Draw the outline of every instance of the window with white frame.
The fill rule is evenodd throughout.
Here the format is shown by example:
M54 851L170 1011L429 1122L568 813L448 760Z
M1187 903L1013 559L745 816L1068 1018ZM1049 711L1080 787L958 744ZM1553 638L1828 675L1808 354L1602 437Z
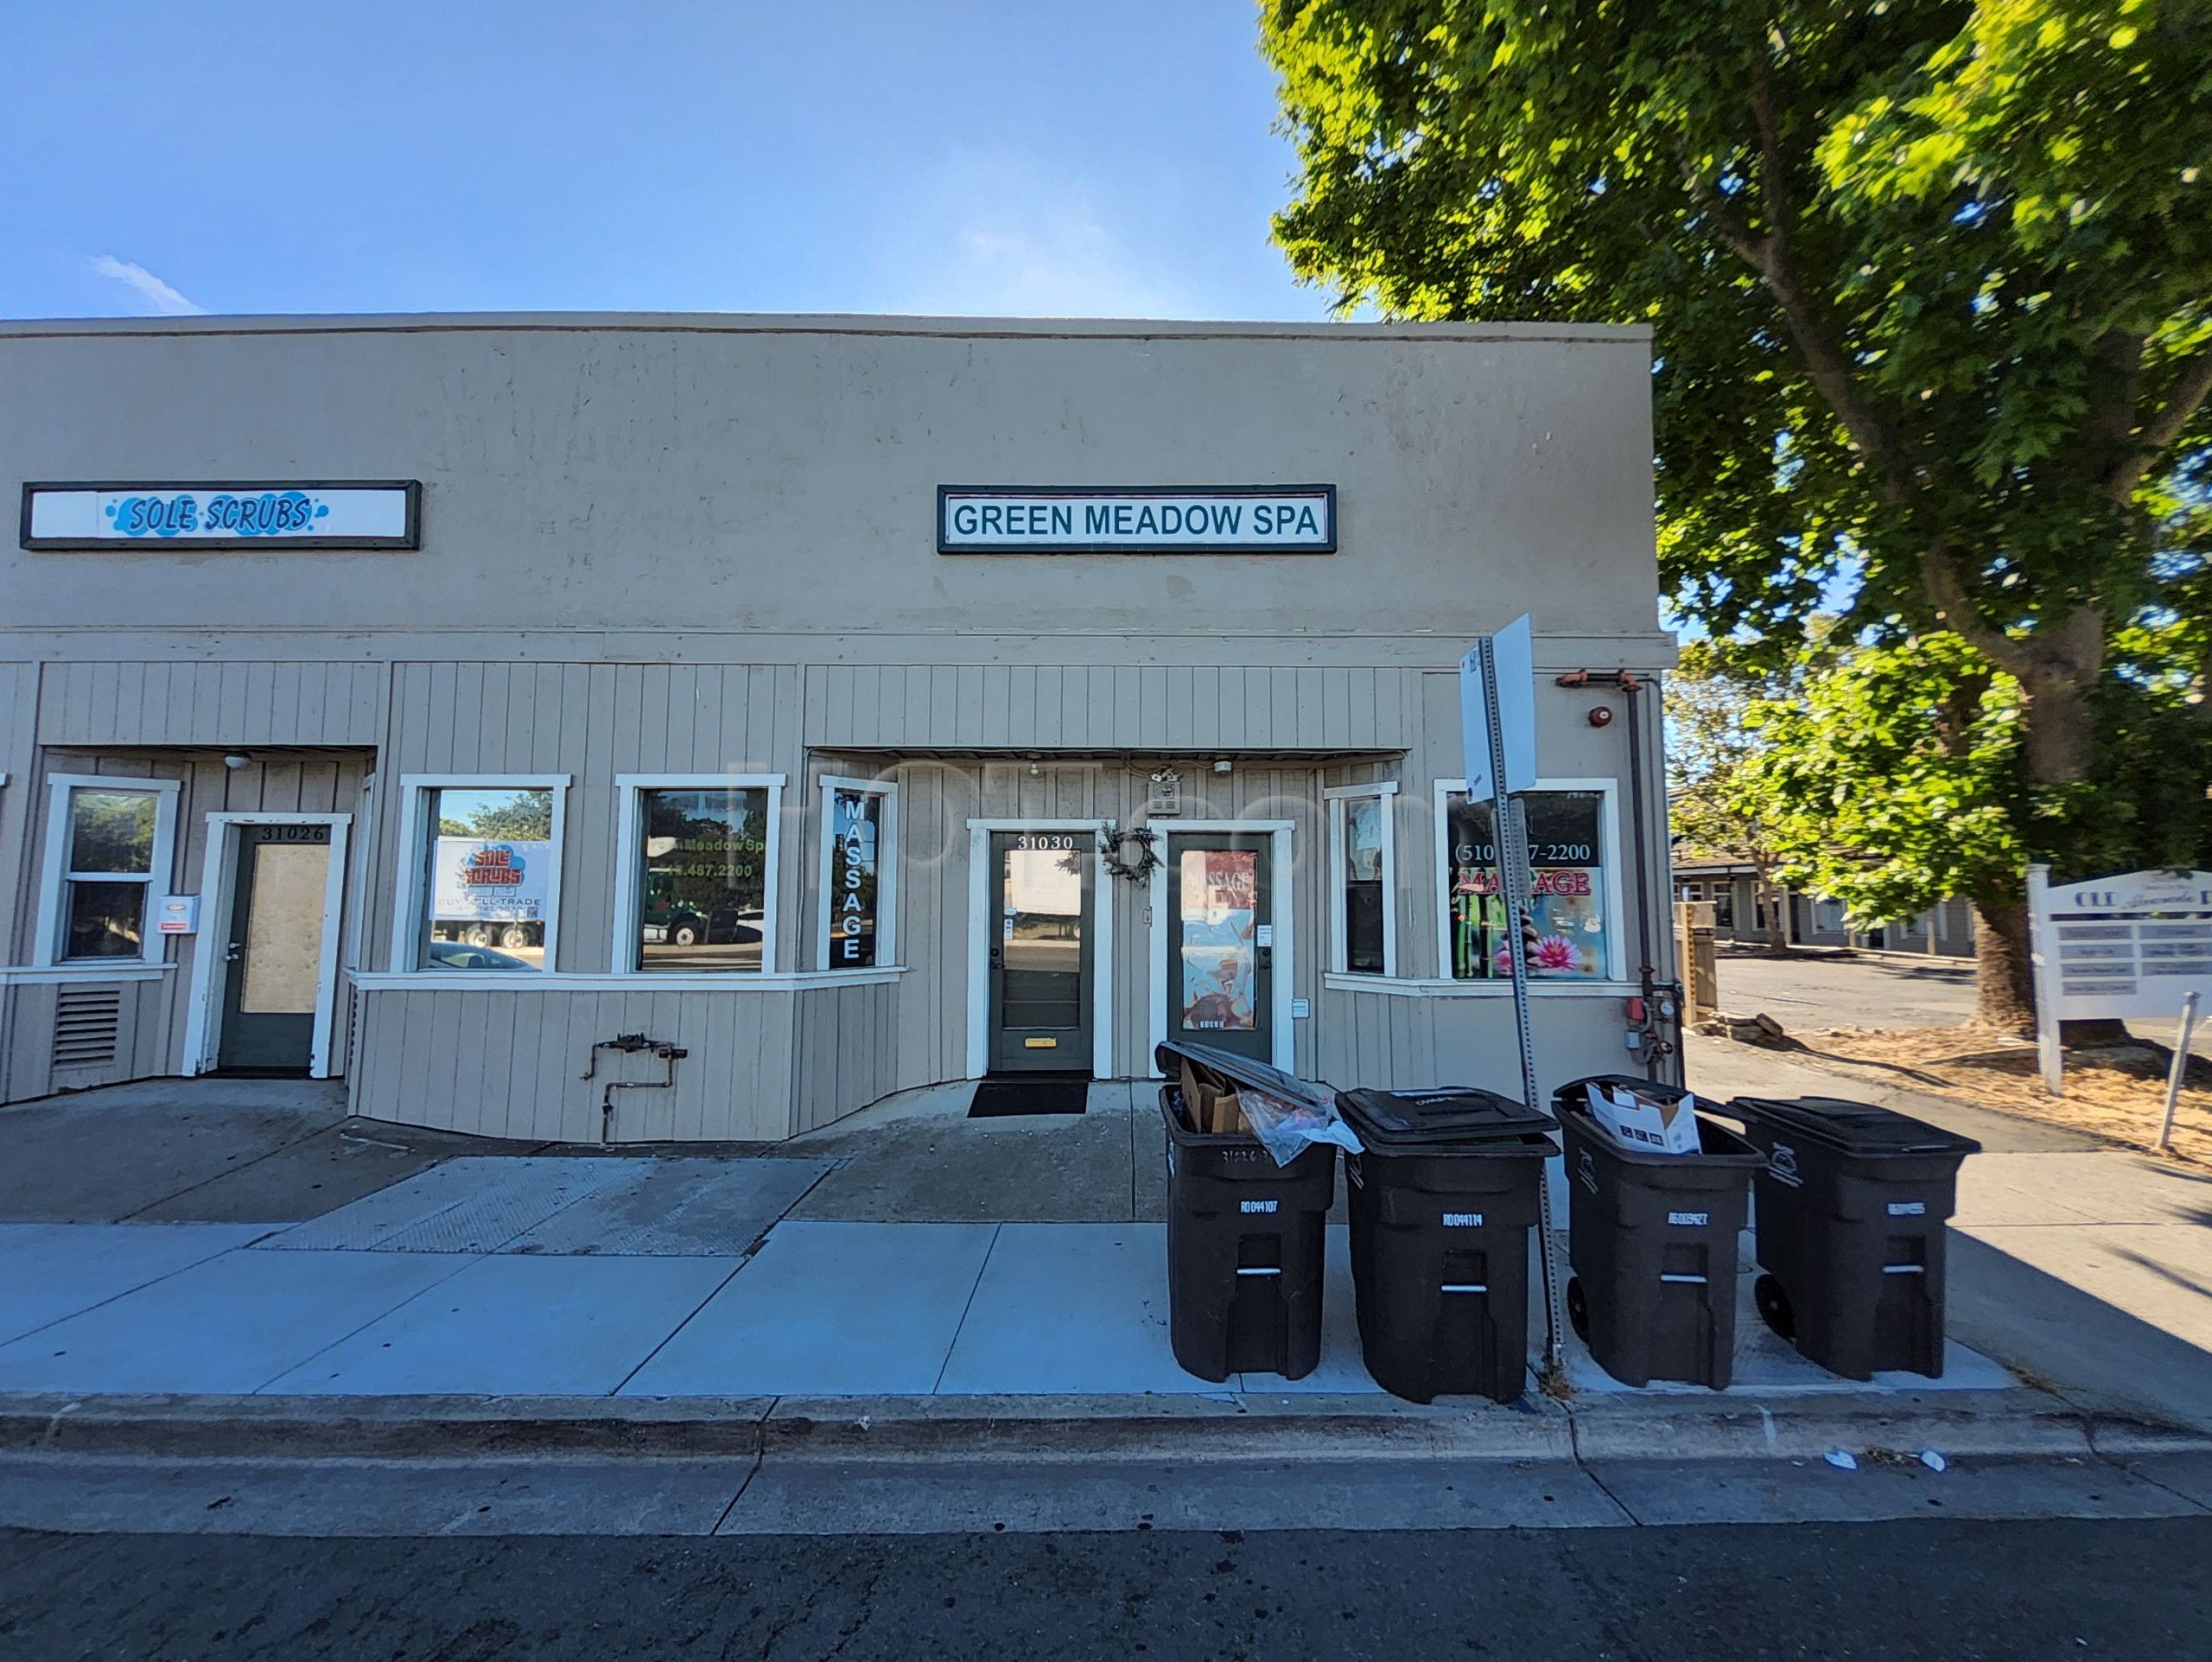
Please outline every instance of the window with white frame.
M1396 973L1395 837L1392 820L1396 782L1330 788L1332 855L1332 969L1338 973L1393 976Z
M830 971L872 968L896 964L894 883L897 788L892 782L831 778L823 780L822 882L817 933L819 968Z
M158 896L166 894L171 862L179 781L63 775L52 780L38 946L41 963L160 962L164 950L151 915Z
M1610 854L1611 805L1609 788L1542 788L1524 797L1533 880L1530 915L1535 934L1524 943L1530 972L1535 978L1555 981L1605 980L1614 977L1618 903ZM1511 974L1507 921L1499 874L1497 822L1491 802L1471 803L1456 782L1440 788L1444 962L1450 979L1475 981L1506 980Z
M566 777L486 777L409 776L402 780L405 805L402 907L395 935L394 967L432 972L541 973L554 968Z
M622 776L619 833L621 839L615 970L621 973L753 973L774 970L775 885L782 776Z

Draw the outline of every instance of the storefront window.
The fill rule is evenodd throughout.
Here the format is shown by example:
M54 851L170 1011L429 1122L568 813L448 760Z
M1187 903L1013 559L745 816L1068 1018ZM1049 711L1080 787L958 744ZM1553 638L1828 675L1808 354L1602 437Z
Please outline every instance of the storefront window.
M1611 955L1611 921L1606 914L1603 794L1597 792L1538 792L1525 798L1534 888L1531 911L1535 936L1527 947L1532 976L1552 980L1601 980L1608 976ZM1496 823L1491 803L1471 804L1462 793L1446 797L1448 950L1452 978L1464 980L1506 979L1511 975L1505 907L1500 888Z
M1342 866L1338 877L1342 887L1343 971L1352 974L1388 974L1386 911L1390 903L1386 870L1389 799L1377 794L1343 799Z
M895 947L891 937L892 918L887 898L895 791L891 786L826 784L822 968L831 970L870 968L893 962Z
M554 833L554 792L549 788L435 787L423 792L429 833L424 888L427 913L418 967L429 971L537 971L547 968L547 937L558 878L558 852Z
M639 793L637 969L648 972L759 971L765 967L770 792L757 786L641 789Z
M79 787L69 791L67 864L64 877L62 958L70 960L143 958L161 799L155 793Z

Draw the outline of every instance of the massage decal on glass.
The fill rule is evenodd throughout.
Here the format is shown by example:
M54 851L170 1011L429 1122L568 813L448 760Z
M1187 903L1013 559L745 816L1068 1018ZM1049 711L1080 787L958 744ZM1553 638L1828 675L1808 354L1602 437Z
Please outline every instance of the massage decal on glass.
M1608 975L1610 952L1605 912L1599 793L1563 792L1530 793L1526 799L1533 888L1528 968L1533 977L1556 980L1602 980ZM1510 937L1497 865L1497 837L1491 803L1473 804L1457 793L1447 798L1451 976L1459 981L1510 978Z
M878 960L878 886L880 838L883 798L878 793L831 792L833 822L831 859L830 968L842 969L874 967Z
M1190 850L1181 851L1179 874L1181 914L1181 1022L1187 1030L1253 1030L1255 1027L1257 852L1250 850Z

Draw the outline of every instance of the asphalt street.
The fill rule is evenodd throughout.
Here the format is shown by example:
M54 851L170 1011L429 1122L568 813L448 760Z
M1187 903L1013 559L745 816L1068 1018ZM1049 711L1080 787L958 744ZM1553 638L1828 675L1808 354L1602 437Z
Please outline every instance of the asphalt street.
M1948 1026L1971 1020L1975 1007L1974 971L1972 960L1861 954L1846 958L1810 954L1778 958L1723 949L1719 964L1722 1009L1732 1015L1769 1014L1791 1031L1833 1028L1895 1028ZM2133 1035L2167 1045L2174 1044L2180 1022L2175 1018L2139 1018L2126 1023ZM2194 1055L2212 1057L2212 1021L2200 1021L2190 1048Z
M1974 1009L1974 971L1971 960L1916 961L1891 957L1819 958L1808 956L1781 958L1723 952L1719 964L1722 1007L1732 1015L1769 1014L1789 1029L1847 1027L1925 1027L1948 1025L1969 1020Z
M12 1662L130 1658L135 1662L601 1662L625 1658L1027 1662L1061 1658L1178 1662L1302 1662L1302 1659L1486 1657L1625 1662L1818 1658L1958 1661L2201 1656L2212 1590L2212 1519L1973 1523L1933 1519L1885 1525L1372 1534L1332 1532L858 1537L688 1541L627 1538L359 1539L0 1534L0 1657Z

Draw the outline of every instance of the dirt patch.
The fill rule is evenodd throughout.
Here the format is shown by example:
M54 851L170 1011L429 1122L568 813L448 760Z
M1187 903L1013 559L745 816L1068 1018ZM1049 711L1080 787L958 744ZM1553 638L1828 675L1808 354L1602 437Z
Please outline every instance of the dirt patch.
M1853 1070L2009 1115L2071 1127L2145 1151L2153 1151L2162 1112L2167 1073L2148 1048L2069 1054L2065 1072L2065 1095L2054 1098L2042 1085L2035 1047L2002 1031L1967 1024L1954 1027L1892 1029L1843 1028L1795 1031L1792 1035L1813 1057L1854 1064ZM2212 1166L2212 1090L2204 1086L2204 1064L2199 1060L2180 1093L2170 1153L2193 1162Z

